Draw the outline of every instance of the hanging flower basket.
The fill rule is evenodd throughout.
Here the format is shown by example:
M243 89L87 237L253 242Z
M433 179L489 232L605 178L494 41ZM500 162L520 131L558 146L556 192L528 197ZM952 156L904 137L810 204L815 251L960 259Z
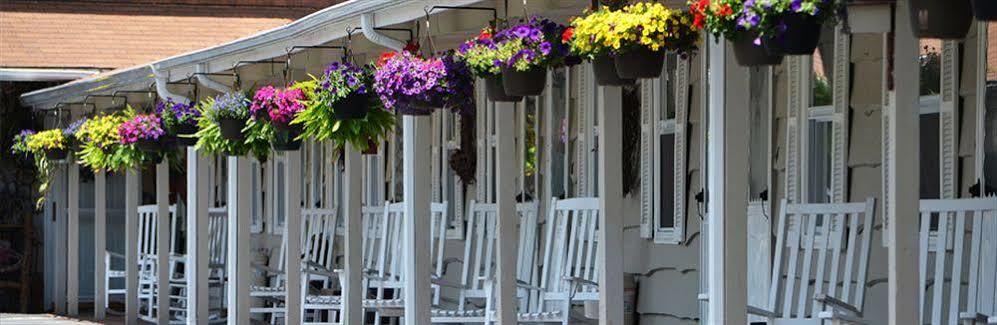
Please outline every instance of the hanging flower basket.
M496 41L495 51L497 52L494 62L500 67L502 82L506 95L513 96L536 96L542 93L546 85L548 68L562 66L568 53L568 48L562 41L562 36L567 27L541 17L532 17L528 20L500 31L495 37Z
M246 124L247 119L242 119L231 117L220 117L217 122L220 129L222 138L231 141L240 141L246 139L242 131Z
M517 102L521 101L523 97L510 95L506 93L501 74L493 76L484 79L486 88L486 92L489 100L497 102Z
M67 159L67 150L63 148L56 149L49 149L45 150L45 156L47 160L54 161L61 161Z
M785 26L784 30L776 35L766 36L762 38L762 44L769 55L809 55L813 54L820 40L821 28L819 17L803 13L790 13L781 17L781 21Z
M596 83L602 86L623 86L635 84L635 80L623 78L617 73L616 62L614 58L607 55L601 55L596 57L592 61L592 65Z
M920 38L957 39L963 39L968 32L972 22L973 9L969 0L910 0L909 5L909 10L911 26L915 35ZM985 0L991 2L994 0Z
M295 151L301 149L301 140L297 139L301 132L301 127L296 125L277 124L275 127L275 133L273 145L274 149L278 151Z
M615 58L615 65L617 73L620 77L630 79L642 79L655 78L660 77L664 63L664 51L653 51L644 47L640 47L629 51L618 53Z
M695 51L699 36L698 29L692 23L692 13L669 8L659 3L639 2L616 9L612 6L606 6L571 22L572 27L562 35L562 39L570 44L574 54L592 59L597 76L599 84L616 84L620 85L633 83L618 79L640 79L655 78L661 76L665 55L670 50L682 55ZM611 56L615 67L616 80L603 69L607 55Z
M422 58L408 52L389 52L382 55L377 64L373 86L385 108L406 115L425 115L438 108L448 108L461 112L472 111L474 107L473 102L473 79L467 66L462 62L456 60L452 52L431 58Z
M749 67L773 65L780 65L783 59L783 55L773 55L766 51L757 38L757 34L751 33L743 36L736 40L732 40L734 54L739 65Z
M974 15L977 20L984 21L993 21L997 20L997 1L989 0L972 0L972 6Z
M539 67L534 67L528 70L523 71L519 71L514 68L502 67L502 82L506 95L517 96L537 96L541 94L545 88L547 77L546 69Z
M333 111L335 120L346 120L357 119L365 117L371 106L371 94L367 93L360 93L354 92L342 98L334 107Z
M198 130L196 125L181 125L176 128L177 132L176 137L176 142L178 146L193 146L197 143L197 139L195 136Z

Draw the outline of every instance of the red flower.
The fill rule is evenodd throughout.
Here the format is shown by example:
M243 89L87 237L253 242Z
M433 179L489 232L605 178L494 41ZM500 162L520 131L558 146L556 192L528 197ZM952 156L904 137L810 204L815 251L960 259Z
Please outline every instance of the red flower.
M728 16L733 14L733 10L732 9L729 5L725 4L724 4L717 13L721 16Z
M492 34L490 30L486 28L487 29L482 30L482 31L477 38L479 40L483 40L490 39L492 36Z
M397 52L391 51L392 52L388 52L382 53L377 61L377 65L379 66L383 66L388 60L392 58L398 54ZM406 48L408 47L407 45Z
M406 44L406 46L402 49L410 53L414 53L418 52L420 48L420 44L419 43L414 41L411 41Z
M572 27L568 27L570 28L566 28L562 34L562 42L565 43L569 42L573 36L574 28Z

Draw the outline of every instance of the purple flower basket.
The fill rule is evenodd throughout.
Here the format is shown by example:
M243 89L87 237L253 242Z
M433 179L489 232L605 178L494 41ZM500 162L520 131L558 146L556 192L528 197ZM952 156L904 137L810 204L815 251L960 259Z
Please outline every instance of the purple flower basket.
M786 27L782 33L773 37L766 37L762 39L762 44L769 55L809 55L813 54L820 40L821 27L819 18L813 15L802 13L790 13L782 17L782 21Z

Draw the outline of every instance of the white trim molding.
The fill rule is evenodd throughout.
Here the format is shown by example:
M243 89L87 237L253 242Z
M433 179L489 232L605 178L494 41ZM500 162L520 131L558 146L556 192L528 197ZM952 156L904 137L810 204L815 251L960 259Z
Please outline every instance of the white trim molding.
M59 69L37 68L0 68L0 81L64 81L77 79L91 76L100 73L102 70L92 69Z

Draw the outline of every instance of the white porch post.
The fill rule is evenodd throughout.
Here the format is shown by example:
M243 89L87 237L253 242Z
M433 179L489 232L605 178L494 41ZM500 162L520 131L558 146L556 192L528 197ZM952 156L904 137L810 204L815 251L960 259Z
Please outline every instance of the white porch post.
M301 233L301 204L302 200L301 189L302 177L289 176L300 172L302 165L300 151L288 151L283 153L285 172L287 183L285 205L286 211L284 228L286 244L285 262L286 282L286 295L285 300L286 312L285 317L287 324L300 324L302 315L301 311L301 243L300 239Z
M351 144L347 144L344 153L345 166L343 196L344 227L345 233L344 239L345 245L344 279L345 287L342 291L344 299L343 315L342 320L343 324L359 324L363 322L362 300L363 296L362 283L362 213L361 209L363 192L362 187L363 162L359 151Z
M708 161L707 198L709 240L707 244L709 270L707 275L709 292L708 317L713 324L746 324L746 296L747 241L748 163L748 110L745 106L749 99L748 70L736 64L728 50L728 42L724 40L717 41L712 36L706 41L709 45L709 99L707 150Z
M623 323L624 317L622 300L624 295L623 286L623 239L622 174L622 92L619 86L597 86L599 102L597 107L599 116L598 133L599 192L600 212L598 236L598 252L602 270L599 275L599 323L605 325Z
M495 124L497 133L496 157L503 157L496 160L496 202L498 210L496 224L498 258L497 263L497 285L496 290L498 324L517 324L517 294L516 287L518 236L517 226L519 218L515 209L516 201L515 194L516 180L518 173L518 160L512 157L516 157L514 139L518 131L515 124L515 113L516 102L496 102Z
M430 323L429 313L431 300L429 280L431 267L430 248L430 227L431 223L429 193L426 189L430 186L429 175L427 162L430 160L431 120L429 116L403 116L403 196L405 204L404 225L404 265L406 278L404 290L405 310L405 325L421 325Z
M105 261L106 245L106 171L100 170L95 173L94 194L94 262L94 321L101 321L105 319L106 313L105 307L106 301L106 281L105 276L106 265Z
M140 171L135 168L126 170L125 181L125 267L126 272L125 285L126 289L125 300L125 322L130 325L138 323L138 265L138 219L137 208L141 199L140 176Z
M209 158L199 152L193 147L187 147L187 263L186 267L187 323L191 325L202 324L208 324L209 310L209 273L210 253L208 244L210 239L208 210L210 203L210 191L208 187L210 163Z
M172 248L170 245L171 240L169 204L169 159L164 157L162 162L156 165L155 185L156 191L156 198L158 214L157 223L156 245L157 251L157 275L156 296L157 320L159 324L168 324L170 319L169 315L170 285L169 281L170 277L170 257Z
M66 161L66 166L68 174L68 191L66 205L68 209L67 228L67 234L66 238L67 252L66 257L67 261L66 272L67 276L66 293L68 312L68 316L78 316L79 314L79 242L79 223L80 217L79 204L79 165L73 162L76 157L71 157Z
M63 315L66 313L66 286L67 282L66 263L67 243L61 239L66 237L67 224L65 215L67 214L66 185L67 183L66 166L57 164L54 168L52 172L54 176L52 190L50 196L52 200L56 244L54 246L54 281L53 290L54 310L56 314Z
M249 310L250 306L249 287L252 279L250 234L251 212L250 202L251 198L251 169L249 158L244 156L229 156L228 161L228 197L227 201L228 211L228 253L227 270L229 283L228 288L227 300L228 313L227 320L229 325L250 324Z
M887 202L887 219L891 224L887 227L888 249L888 303L889 325L919 324L918 251L919 182L919 81L918 54L919 40L913 34L907 13L910 0L900 0L896 8L896 28L894 44L894 103L887 108L888 119L892 122L887 139L890 150L886 163L888 167Z

